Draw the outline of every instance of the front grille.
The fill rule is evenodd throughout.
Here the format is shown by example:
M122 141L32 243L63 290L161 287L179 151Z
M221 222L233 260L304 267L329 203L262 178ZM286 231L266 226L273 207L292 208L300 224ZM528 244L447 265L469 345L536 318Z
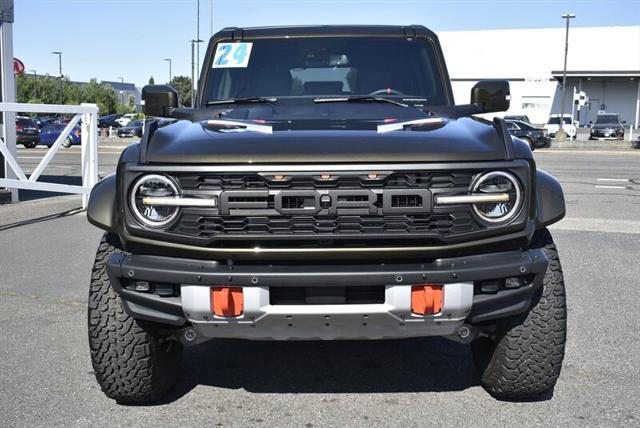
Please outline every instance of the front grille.
M173 175L186 197L217 198L216 207L182 207L177 221L164 231L165 239L192 240L200 245L223 247L230 245L237 247L285 247L295 240L297 246L308 247L391 245L436 245L450 242L459 235L477 232L483 229L473 215L469 205L439 206L433 204L433 195L437 193L454 194L467 193L477 171L460 169L451 171L368 171L286 172L281 173L220 173L214 172L192 173L177 173Z
M178 233L194 237L209 238L220 235L340 235L349 234L353 235L382 234L404 234L435 233L444 235L474 231L476 225L467 209L454 212L437 214L417 215L368 216L248 216L205 216L193 214L185 214L174 230Z
M472 178L472 174L468 172L395 172L387 175L382 174L374 179L370 178L369 174L334 176L330 175L329 179L323 179L321 175L297 175L280 179L273 174L213 174L181 175L179 179L182 189L189 191L199 191L277 189L292 189L347 188L355 189L372 188L441 188L468 187Z
M380 304L384 303L385 297L385 286L327 286L305 287L301 286L299 287L269 287L270 305L318 305L341 304Z

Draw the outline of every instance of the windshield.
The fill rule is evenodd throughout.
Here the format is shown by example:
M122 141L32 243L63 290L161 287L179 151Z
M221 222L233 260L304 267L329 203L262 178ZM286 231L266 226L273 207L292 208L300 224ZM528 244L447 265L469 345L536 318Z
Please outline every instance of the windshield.
M29 119L18 118L16 121L17 124L23 127L35 127L37 126L35 122L33 120Z
M433 105L446 105L444 85L438 71L433 46L423 39L344 37L316 37L312 38L276 39L261 39L250 42L220 43L216 46L212 67L208 73L203 102L241 98L296 98L337 97L375 95L397 98L417 98L423 103Z
M617 115L597 115L596 118L595 123L598 124L617 124L619 123L619 119Z
M141 126L142 124L142 120L136 120L132 121L127 125L133 127L137 126Z
M552 124L559 125L560 123L560 118L558 117L553 117L549 118L548 124ZM569 117L564 117L563 124L571 124L571 118Z

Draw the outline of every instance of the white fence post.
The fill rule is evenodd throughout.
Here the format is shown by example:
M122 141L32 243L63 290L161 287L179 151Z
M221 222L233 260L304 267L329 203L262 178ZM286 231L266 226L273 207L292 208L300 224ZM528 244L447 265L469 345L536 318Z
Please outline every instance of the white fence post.
M88 201L88 196L98 177L98 153L97 146L98 142L97 127L98 108L95 104L69 105L59 105L16 103L0 103L0 112L5 112L5 118L14 116L15 112L36 113L70 113L76 115L64 129L51 148L40 162L28 179L17 162L15 151L11 150L10 138L0 142L0 150L14 175L7 178L0 177L0 186L15 189L27 189L56 192L82 194L83 198L82 205L86 209ZM74 127L79 120L81 120L81 145L82 186L43 182L39 182L38 179L64 141L68 138ZM6 135L15 135L15 120L5 120L3 127ZM15 141L12 146L15 148Z

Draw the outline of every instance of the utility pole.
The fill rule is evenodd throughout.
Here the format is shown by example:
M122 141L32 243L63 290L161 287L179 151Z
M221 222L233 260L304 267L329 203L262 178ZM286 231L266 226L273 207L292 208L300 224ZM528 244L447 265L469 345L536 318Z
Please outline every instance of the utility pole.
M197 2L197 17L196 40L200 40L200 0L196 0ZM200 63L199 48L199 44L196 48L196 51L197 55L196 55L198 67Z
M37 74L36 70L30 69L32 70L28 70L28 72L32 72L34 77L34 100L37 100L37 89L38 91L37 84L38 84L37 79Z
M167 61L169 64L169 83L171 82L172 78L172 60L170 58L166 58L162 60L165 61Z
M125 104L124 99L124 92L125 94L124 87L124 81L123 77L119 77L117 78L121 80L121 88L120 92L121 96L121 102L123 105Z
M60 88L60 97L59 103L63 105L63 85L62 64L61 60L62 54L63 53L59 51L50 52L53 53L51 54L58 55L59 64L59 68Z
M562 98L560 114L560 118L559 129L556 135L556 139L559 141L565 141L567 135L563 128L564 122L564 110L566 99L566 72L567 66L568 48L569 26L570 20L577 16L574 14L566 13L561 15L562 18L566 20L565 48L564 59L564 63L562 83Z
M196 71L194 53L194 46L202 42L202 40L198 39L190 39L191 47L191 103L191 107L195 107L196 92L196 86L195 81L197 72Z

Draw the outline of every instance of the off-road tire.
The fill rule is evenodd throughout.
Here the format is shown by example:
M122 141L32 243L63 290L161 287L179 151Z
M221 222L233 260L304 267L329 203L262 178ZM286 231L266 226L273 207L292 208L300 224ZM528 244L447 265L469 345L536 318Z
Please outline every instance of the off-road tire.
M534 297L532 305L526 313L499 321L496 327L495 337L478 339L472 343L472 351L482 386L495 398L506 400L533 400L552 390L560 374L565 349L566 335L566 300L563 276L557 250L551 235L546 228L535 233L531 248L542 248L549 261L542 285Z
M113 252L120 252L118 237L107 233L103 237L98 248L92 272L88 306L88 329L91 358L96 378L103 392L109 397L123 404L147 403L158 401L173 387L181 355L181 346L173 341L163 339L157 332L157 326L147 325L134 319L125 312L121 299L111 286L106 270L106 261Z

